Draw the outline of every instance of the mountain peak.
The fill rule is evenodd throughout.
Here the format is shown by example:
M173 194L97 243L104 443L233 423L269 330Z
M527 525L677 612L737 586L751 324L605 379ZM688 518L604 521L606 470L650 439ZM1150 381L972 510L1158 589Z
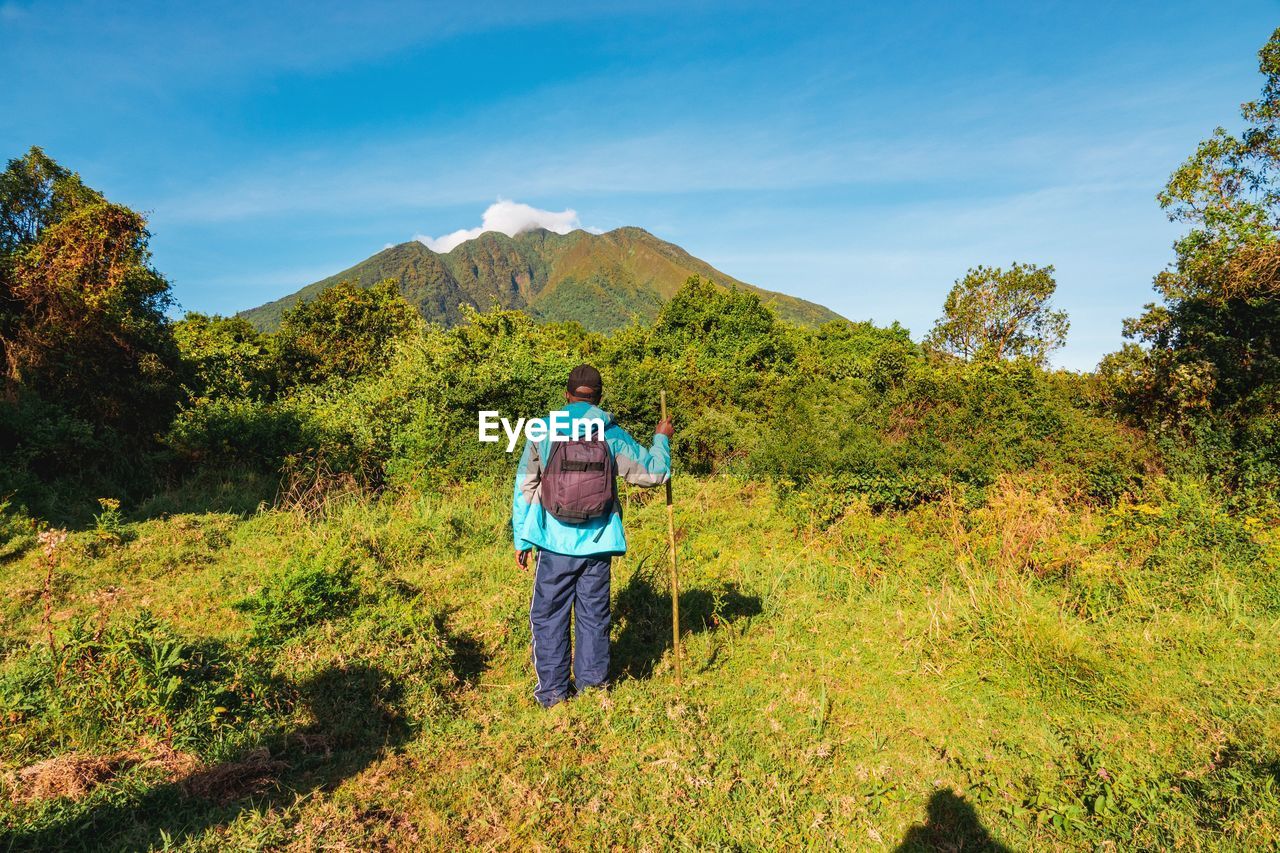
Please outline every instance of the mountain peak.
M287 309L346 279L366 287L388 278L398 281L401 293L431 321L452 325L462 320L461 304L484 310L495 307L523 310L544 321L576 320L591 330L605 331L628 324L634 319L650 321L692 274L714 282L755 292L785 320L810 325L841 318L823 306L749 285L723 273L679 247L635 226L623 226L599 235L579 229L562 234L538 227L510 236L498 231L486 231L442 254L415 240L389 247L354 266L278 300L240 313L262 329L276 328Z
M615 235L627 237L660 241L655 235L643 228L638 226L621 226L606 232L603 236Z

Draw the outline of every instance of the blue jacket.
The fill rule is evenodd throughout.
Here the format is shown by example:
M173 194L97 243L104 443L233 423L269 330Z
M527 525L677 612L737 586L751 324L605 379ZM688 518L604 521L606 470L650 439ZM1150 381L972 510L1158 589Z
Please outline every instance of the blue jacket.
M512 521L514 543L516 550L526 550L531 547L572 556L589 556L625 553L627 547L621 516L621 508L616 500L611 514L579 524L565 524L540 508L540 487L543 462L548 458L552 440L548 437L540 441L526 441L514 483ZM664 484L670 476L670 454L667 436L655 434L652 447L646 450L606 412L585 402L573 402L560 411L568 412L570 425L575 420L598 418L605 423L605 438L615 459L617 473L633 485L648 487Z

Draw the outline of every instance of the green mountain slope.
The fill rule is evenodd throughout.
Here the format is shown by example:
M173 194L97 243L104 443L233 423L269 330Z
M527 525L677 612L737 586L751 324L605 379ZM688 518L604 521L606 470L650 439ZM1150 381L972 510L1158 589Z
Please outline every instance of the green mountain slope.
M697 274L723 285L755 292L784 319L809 326L841 317L823 306L741 282L679 248L639 228L627 227L598 235L579 230L562 236L539 228L513 237L489 231L444 253L436 253L416 240L393 246L352 267L273 302L240 313L262 329L276 328L286 310L345 279L367 286L388 278L398 281L401 292L429 320L452 326L461 319L461 304L483 309L494 307L523 310L546 321L576 320L591 330L603 331L622 326L634 319L651 320L691 274Z

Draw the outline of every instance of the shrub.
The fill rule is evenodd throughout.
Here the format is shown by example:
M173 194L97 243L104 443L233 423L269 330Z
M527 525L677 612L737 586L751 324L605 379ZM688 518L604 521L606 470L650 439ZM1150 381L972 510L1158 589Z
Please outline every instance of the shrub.
M0 559L19 553L27 546L33 542L36 528L32 520L23 512L12 507L9 498L0 498Z
M834 495L863 496L874 510L898 510L933 500L958 485L984 491L1003 474L1039 470L1051 471L1081 500L1108 505L1141 486L1150 454L1140 436L1080 406L1074 383L1024 362L963 365L911 356L891 383L873 375L871 380L852 375L825 383L801 382L776 395L775 409L762 426L764 432L749 462L754 474L784 478L795 489L833 492L820 516L832 519L849 502Z
M193 311L173 325L173 333L183 360L187 391L192 398L208 397L257 398L266 396L275 383L274 366L269 349L269 337L258 331L247 319L204 315Z
M343 281L323 291L311 301L301 302L285 313L280 329L273 340L281 378L287 383L312 383L361 375L384 367L396 343L422 323L419 313L399 294L396 280L389 279L371 287L361 288L355 282Z
M324 445L320 431L305 411L289 400L269 401L247 398L203 398L184 407L178 414L164 440L186 467L212 463L224 465L233 464L277 473L288 456Z
M318 562L296 557L271 585L236 603L236 609L248 615L252 621L255 640L267 644L277 644L324 620L346 614L356 605L360 590L348 563L330 571Z

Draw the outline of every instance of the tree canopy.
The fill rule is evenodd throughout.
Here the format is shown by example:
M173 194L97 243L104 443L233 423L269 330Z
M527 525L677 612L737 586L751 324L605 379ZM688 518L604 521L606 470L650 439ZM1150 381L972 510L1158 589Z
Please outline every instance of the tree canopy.
M32 147L24 156L9 161L6 170L0 174L0 254L7 254L22 246L34 242L46 227L64 218L77 208L105 201L101 194L83 184L80 177L59 165L38 147Z
M286 381L318 382L335 377L349 378L365 373L386 362L396 341L422 322L418 313L400 294L395 280L388 279L368 288L362 288L352 281L344 281L325 290L313 300L301 303L286 313L276 338L277 352Z
M1197 458L1201 468L1259 494L1280 485L1280 280L1280 37L1278 28L1258 54L1264 82L1260 97L1241 106L1244 128L1235 134L1219 126L1176 170L1157 198L1172 220L1189 224L1189 229L1175 244L1175 261L1153 279L1159 302L1148 304L1140 316L1125 321L1124 333L1132 341L1103 360L1098 371L1120 411Z
M938 320L925 341L931 347L967 359L1006 359L1024 357L1043 365L1049 354L1064 345L1069 325L1067 314L1052 307L1051 299L1057 287L1052 267L1015 263L1008 269L980 266L969 270L965 277L956 282L945 300L943 317Z
M5 394L9 399L32 393L95 425L149 429L166 420L165 402L173 403L172 380L177 358L164 311L171 303L168 283L150 265L147 224L140 214L108 201L34 147L26 156L10 161L0 180L0 247L4 247L0 273L0 340Z
M1172 175L1158 198L1172 220L1189 224L1189 231L1175 243L1175 262L1154 278L1160 302L1147 305L1143 314L1124 323L1126 336L1146 346L1130 348L1104 361L1103 370L1117 377L1125 386L1128 406L1142 418L1184 428L1190 418L1214 412L1244 417L1277 411L1280 372L1280 162L1280 28L1259 52L1259 67L1265 79L1260 98L1242 105L1243 130L1234 134L1219 126Z

